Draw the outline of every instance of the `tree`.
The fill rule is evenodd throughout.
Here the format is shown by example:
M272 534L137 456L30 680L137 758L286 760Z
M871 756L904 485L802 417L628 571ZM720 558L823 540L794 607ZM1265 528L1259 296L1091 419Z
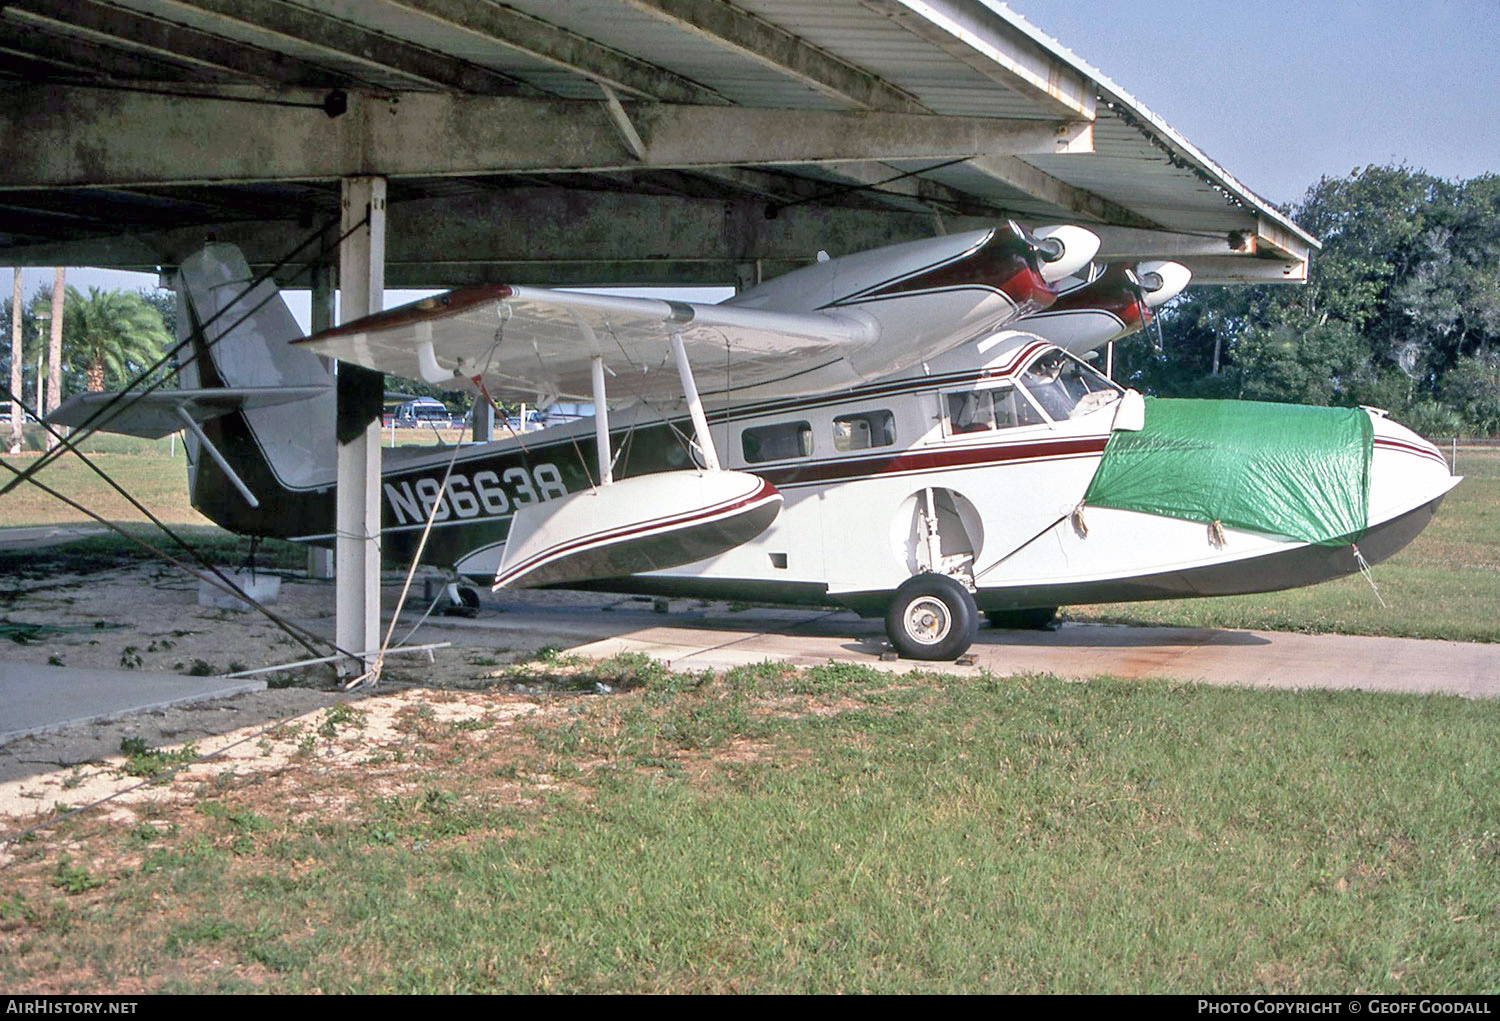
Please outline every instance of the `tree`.
M9 453L16 454L21 452L23 435L22 431L23 413L18 405L23 387L23 371L22 272L19 266L14 269L13 298L10 307L10 320L9 327L11 340L9 353L10 431Z
M55 267L51 299L49 330L49 342L47 352L48 376L45 394L45 405L41 410L44 416L55 410L61 404L62 376L62 330L64 313L65 281L65 267ZM56 434L48 431L45 442L46 448L50 452L58 442Z
M1288 213L1324 243L1313 258L1309 282L1303 287L1205 287L1192 289L1161 313L1162 354L1149 353L1143 341L1127 347L1123 359L1132 383L1169 396L1231 396L1320 404L1383 406L1420 430L1438 432L1461 427L1491 430L1486 377L1489 353L1500 352L1500 178L1490 173L1467 181L1446 181L1404 166L1370 166L1342 178L1321 178Z
M85 389L95 392L124 385L159 358L171 340L157 311L138 293L91 288L86 299L76 289L68 286L63 333L65 356L73 370L82 374Z

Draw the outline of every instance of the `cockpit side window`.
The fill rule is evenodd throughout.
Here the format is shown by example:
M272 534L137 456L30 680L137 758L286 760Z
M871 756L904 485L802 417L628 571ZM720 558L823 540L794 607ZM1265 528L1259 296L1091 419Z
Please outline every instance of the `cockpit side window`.
M746 463L758 463L812 456L813 450L813 435L811 425L806 421L794 421L759 427L747 428L741 433L741 448Z
M1104 376L1078 360L1060 351L1053 350L1042 354L1021 375L1024 386L1054 421L1063 421L1090 413L1118 399L1122 391Z
M1045 421L1023 394L1016 391L1013 387L1007 386L945 394L950 434L955 435L1004 429L1020 426L1041 424Z

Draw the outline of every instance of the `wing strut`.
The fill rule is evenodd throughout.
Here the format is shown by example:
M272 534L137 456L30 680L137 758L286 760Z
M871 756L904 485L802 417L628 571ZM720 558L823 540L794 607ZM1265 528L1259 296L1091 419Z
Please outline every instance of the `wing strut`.
M686 354L680 332L674 332L671 336L672 348L691 418L694 426L695 436L704 460L705 466L710 471L720 471L720 463L710 434L702 404Z
M607 398L602 357L596 354L592 359L592 379L599 485L608 485L612 483L612 456L610 440Z

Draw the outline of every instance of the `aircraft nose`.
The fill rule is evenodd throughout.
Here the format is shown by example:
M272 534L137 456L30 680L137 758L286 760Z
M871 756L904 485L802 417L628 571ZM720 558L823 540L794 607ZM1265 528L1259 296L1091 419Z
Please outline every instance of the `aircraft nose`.
M1373 430L1373 447L1370 469L1369 512L1372 521L1394 518L1441 497L1461 481L1461 476L1454 475L1445 456L1434 444L1376 409L1369 409Z

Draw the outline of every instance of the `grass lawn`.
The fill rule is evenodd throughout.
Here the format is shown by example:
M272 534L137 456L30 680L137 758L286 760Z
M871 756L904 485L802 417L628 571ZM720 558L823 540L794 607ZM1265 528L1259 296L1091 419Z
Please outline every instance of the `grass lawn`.
M882 675L846 664L793 672L769 664L716 677L676 677L636 659L595 666L582 678L637 686L623 696L535 699L544 712L503 725L484 718L442 723L442 692L403 718L396 738L342 771L320 764L331 746L364 741L357 707L308 721L301 761L271 772L177 779L188 800L145 807L136 825L83 815L17 848L0 890L0 986L19 991L780 992L1474 992L1499 986L1500 704L1443 697L1249 691L1157 683Z

